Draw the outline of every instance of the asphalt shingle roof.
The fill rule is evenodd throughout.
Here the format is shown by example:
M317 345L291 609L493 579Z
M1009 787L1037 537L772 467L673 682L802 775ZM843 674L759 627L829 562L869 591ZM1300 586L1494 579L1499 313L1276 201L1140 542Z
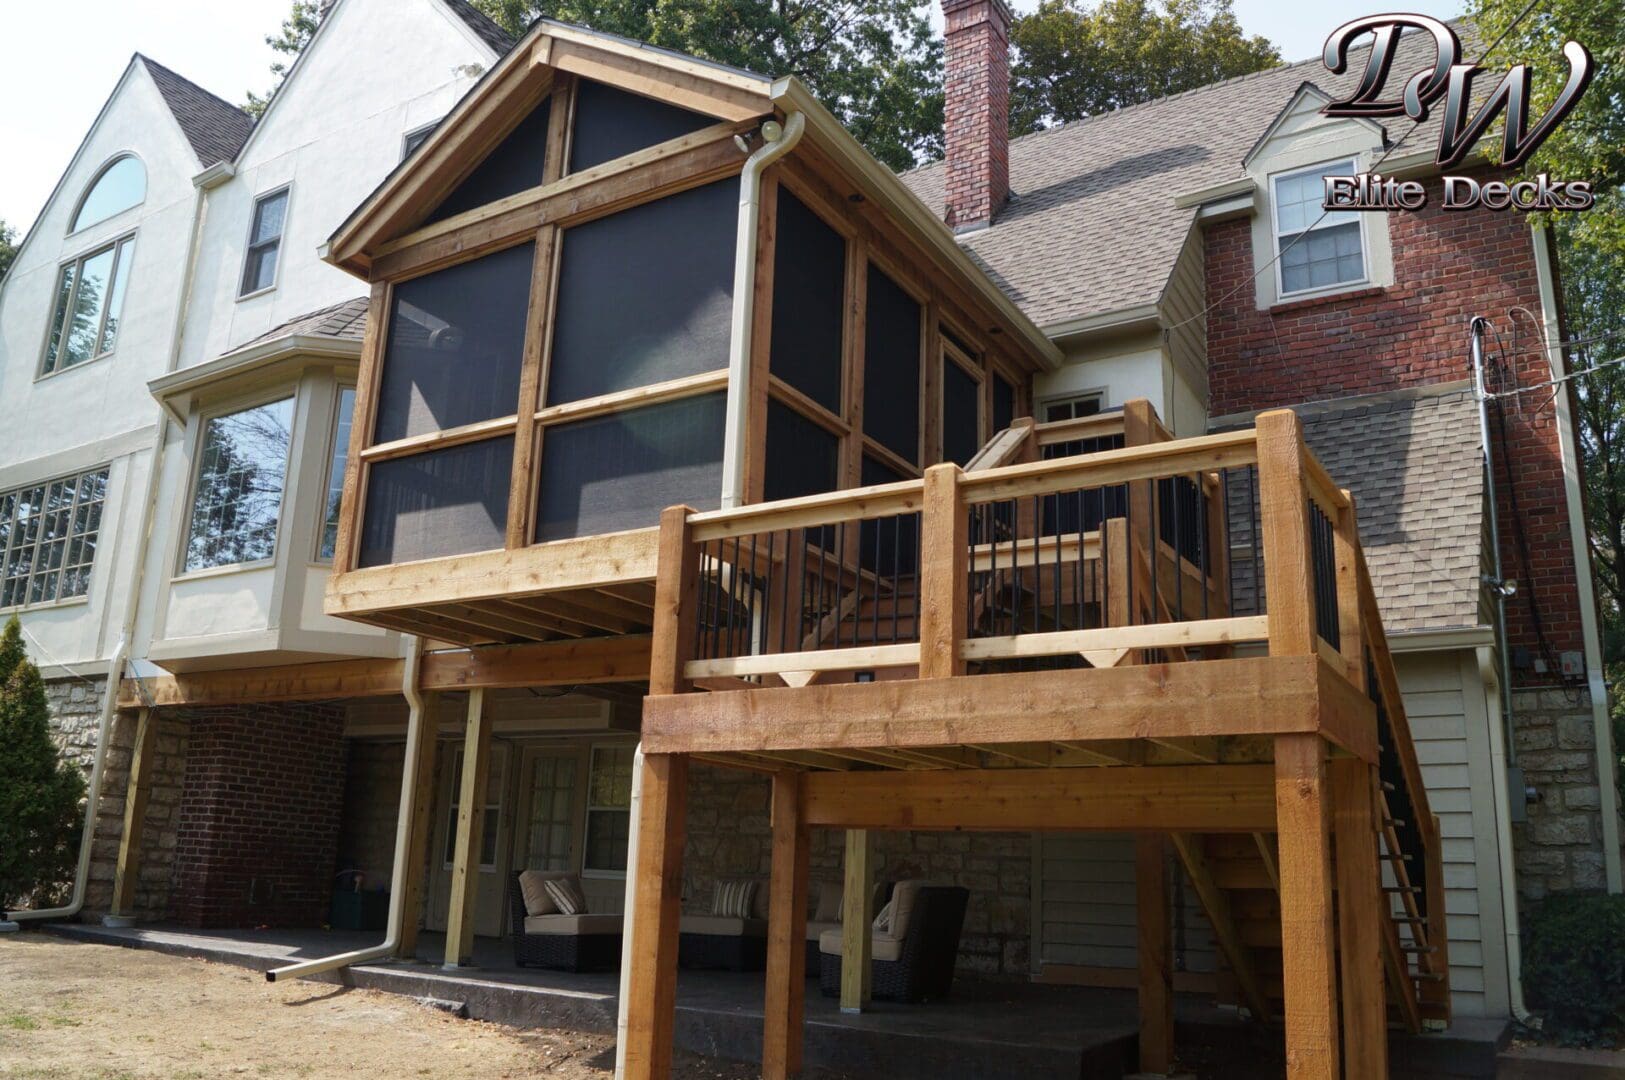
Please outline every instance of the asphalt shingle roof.
M445 5L456 15L500 57L508 52L515 43L515 39L493 20L464 0L441 0Z
M988 229L961 237L963 244L1036 324L1045 326L1153 303L1160 298L1194 218L1196 208L1176 209L1174 198L1243 177L1242 161L1304 82L1336 96L1353 89L1368 50L1352 51L1346 72L1332 76L1318 58L1212 84L1195 90L1087 118L1013 140L1010 147L1011 199ZM940 162L907 173L901 178L939 217L943 211L945 169ZM1393 66L1394 78L1432 63L1432 39L1412 32L1401 39ZM1389 139L1406 139L1400 155L1436 144L1439 109L1412 134L1410 119L1387 120ZM1469 26L1457 24L1465 55L1477 56L1478 43Z
M296 317L239 346L234 352L253 347L274 340L295 336L316 337L360 341L364 336L369 299L362 296Z
M255 123L249 114L145 56L138 54L201 164L206 167L221 161L233 160L246 141Z

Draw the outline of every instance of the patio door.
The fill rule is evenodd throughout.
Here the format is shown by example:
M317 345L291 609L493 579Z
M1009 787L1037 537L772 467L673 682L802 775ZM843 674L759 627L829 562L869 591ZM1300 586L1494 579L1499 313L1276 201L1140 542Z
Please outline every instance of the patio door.
M519 826L513 868L553 871L576 871L581 864L576 839L582 835L585 803L581 796L586 774L585 751L580 747L536 745L524 748L521 758Z
M509 746L494 740L490 753L474 924L476 936L500 937L504 932L507 907L511 814L503 811L512 803L508 788ZM438 817L432 866L433 881L426 921L428 929L445 932L449 917L451 881L464 754L462 744L454 744L447 759L450 767L444 770L437 799Z

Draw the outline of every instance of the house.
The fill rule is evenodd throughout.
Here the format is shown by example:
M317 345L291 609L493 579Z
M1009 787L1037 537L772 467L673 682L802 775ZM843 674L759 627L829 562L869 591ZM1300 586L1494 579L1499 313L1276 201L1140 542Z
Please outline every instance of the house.
M948 2L949 160L894 178L791 80L775 80L547 21L515 44L460 2L339 0L258 125L138 57L107 107L144 110L145 125L97 125L0 292L8 380L76 354L46 329L53 290L169 242L170 288L130 295L112 317L116 337L7 402L32 417L69 378L110 379L93 424L54 427L5 470L4 498L110 462L109 489L58 483L49 497L104 501L143 550L85 552L90 601L41 592L21 609L47 660L65 736L94 751L94 708L110 728L87 910L206 929L323 924L335 884L393 885L388 953L468 962L476 938L508 934L508 882L520 868L579 873L590 912L628 916L627 1069L658 1074L669 1031L678 897L699 915L719 882L769 875L767 1050L773 1069L794 1069L805 879L847 877L848 923L867 922L870 879L932 877L970 890L960 966L1043 982L1141 988L1143 1068L1167 1053L1169 985L1285 1017L1296 1070L1335 1072L1340 1007L1350 1056L1382 1047L1383 985L1406 1026L1516 1013L1516 907L1552 889L1619 885L1619 846L1597 643L1568 398L1500 416L1493 533L1467 356L1471 315L1489 317L1503 336L1492 385L1532 387L1563 371L1554 263L1547 239L1510 214L1401 214L1316 221L1300 262L1289 245L1315 176L1354 164L1429 178L1431 134L1321 118L1317 108L1348 81L1312 64L1281 68L1009 141L1001 120L1009 11L994 0ZM1093 702L1105 726L1117 705L1175 692L1210 728L1090 730L965 738L925 730L934 715L986 724L1025 694ZM70 222L129 153L148 163L149 194L78 239ZM1311 798L1290 830L1270 790L1286 761ZM1519 588L1497 637L1492 539ZM1334 832L1341 893L1338 942L1329 913ZM1224 716L1191 705L1221 691L1241 687ZM913 734L877 736L860 722L884 714ZM1101 817L1112 804L1160 808L1161 817ZM1039 707L1044 724L1077 723L1078 708ZM1262 710L1264 679L1297 704ZM151 165L173 153L164 200ZM99 702L78 679L109 671Z

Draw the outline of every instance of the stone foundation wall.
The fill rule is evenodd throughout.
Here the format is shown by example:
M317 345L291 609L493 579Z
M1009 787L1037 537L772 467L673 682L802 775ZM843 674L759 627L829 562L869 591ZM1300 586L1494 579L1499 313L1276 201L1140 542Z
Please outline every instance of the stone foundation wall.
M88 782L98 735L100 711L106 685L106 678L85 679L69 678L46 682L45 686L55 740L65 759L78 763L84 770Z
M1527 806L1528 822L1514 826L1514 843L1520 898L1536 902L1553 892L1605 888L1600 789L1594 727L1589 694L1582 692L1573 697L1559 690L1518 691L1513 698L1518 764L1523 768L1526 784L1537 790L1539 799ZM1520 793L1510 792L1511 799L1521 798Z
M337 847L339 870L358 869L364 874L364 889L388 888L391 883L405 748L404 742L385 742L351 741L348 746L341 830Z
M940 832L879 832L875 833L876 880L925 879L934 883L963 885L971 891L960 950L960 969L988 975L1025 978L1029 973L1032 893L1032 851L1030 834L983 834ZM691 771L684 867L684 912L709 912L717 879L769 876L771 869L770 782L764 777L740 771L695 764ZM810 871L813 887L809 903L815 902L818 882L842 880L844 853L844 832L817 828L811 835Z

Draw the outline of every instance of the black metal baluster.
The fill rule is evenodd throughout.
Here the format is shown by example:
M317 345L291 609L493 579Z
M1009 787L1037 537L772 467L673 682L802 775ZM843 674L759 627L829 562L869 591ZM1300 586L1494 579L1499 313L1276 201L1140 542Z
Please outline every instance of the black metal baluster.
M1175 621L1184 621L1183 594L1184 565L1183 540L1180 510L1182 495L1180 477L1175 477L1170 482L1172 486L1172 523L1176 594Z

